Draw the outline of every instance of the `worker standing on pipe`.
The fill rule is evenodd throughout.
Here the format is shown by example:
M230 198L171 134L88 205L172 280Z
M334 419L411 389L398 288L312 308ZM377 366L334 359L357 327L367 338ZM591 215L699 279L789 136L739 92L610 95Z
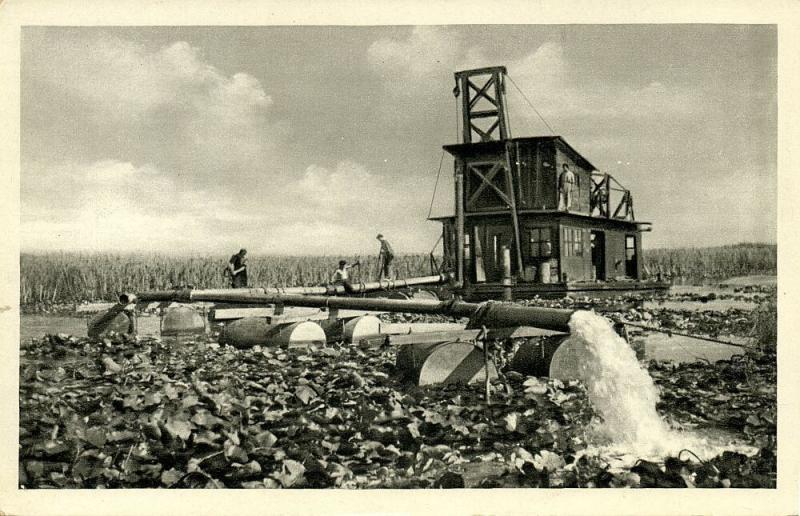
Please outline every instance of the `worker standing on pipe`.
M331 281L334 285L342 285L347 293L353 293L354 290L349 280L349 269L360 264L358 261L352 265L346 264L348 263L344 260L339 261L339 266L333 274Z
M247 278L246 249L242 248L238 253L231 256L228 266L231 274L231 284L232 288L246 288L248 282Z
M379 279L392 279L392 269L391 264L394 257L394 253L392 247L382 234L378 234L376 238L381 243L381 247L378 258L379 260Z

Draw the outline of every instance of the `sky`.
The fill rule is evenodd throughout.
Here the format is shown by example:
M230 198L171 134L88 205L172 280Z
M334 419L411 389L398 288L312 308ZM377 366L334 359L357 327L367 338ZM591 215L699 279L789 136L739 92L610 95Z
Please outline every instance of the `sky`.
M426 217L452 214L453 164L441 145L458 143L453 71L505 64L509 76L547 122L547 126L510 82L507 89L511 134L516 137L558 133L602 172L608 172L633 192L637 219L654 223L643 239L645 248L698 246L776 241L777 196L776 129L777 34L774 25L473 25L469 26L261 27L23 27L21 55L21 251L63 250L226 254L244 246L254 254L374 254L379 249L374 235L384 233L398 252L429 252L442 229Z

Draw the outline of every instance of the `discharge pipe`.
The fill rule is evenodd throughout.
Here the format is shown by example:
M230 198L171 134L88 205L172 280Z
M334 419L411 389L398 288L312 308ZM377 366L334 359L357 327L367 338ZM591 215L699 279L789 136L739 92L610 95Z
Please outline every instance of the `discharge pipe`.
M568 333L570 329L568 323L575 310L525 306L499 302L471 303L458 300L441 301L431 300L406 300L371 298L319 296L287 293L262 293L251 291L241 292L244 289L198 290L188 288L172 290L143 292L138 294L120 294L119 302L126 305L136 298L143 302L213 302L280 305L335 309L345 309L439 315L470 318L469 326L479 328L483 326L492 328L528 326Z

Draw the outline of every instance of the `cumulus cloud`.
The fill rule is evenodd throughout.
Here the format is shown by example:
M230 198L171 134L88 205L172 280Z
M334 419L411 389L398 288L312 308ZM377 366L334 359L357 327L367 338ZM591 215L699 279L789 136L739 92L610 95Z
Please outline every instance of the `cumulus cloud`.
M554 118L572 118L609 120L614 118L633 119L658 115L684 118L696 114L702 107L688 90L656 80L640 86L624 84L600 83L593 81L569 62L560 43L546 42L533 51L508 65L508 72L522 92L538 106L539 111ZM512 91L511 102L519 105L518 114L531 119L537 116L524 106L521 98L514 99L517 90L513 85L506 90Z
M703 108L689 91L656 79L639 86L597 83L570 63L560 42L547 41L531 51L515 59L495 55L490 48L482 46L469 46L466 41L446 28L425 26L414 28L405 39L379 39L368 49L368 57L373 70L384 78L387 91L423 101L428 96L440 97L456 70L506 64L509 74L522 91L545 117L556 119L569 117L589 119L634 118L656 115L687 117ZM513 85L508 83L506 90L513 117L533 121L537 118Z
M313 164L306 168L301 180L295 185L289 187L307 206L328 211L335 211L349 206L360 205L360 210L366 209L371 210L395 202L395 198L378 177L368 171L363 165L350 161L344 161L339 163L332 169Z
M298 181L285 180L270 191L255 191L244 200L226 193L224 188L206 190L189 187L181 180L149 164L140 165L109 159L91 163L47 164L31 162L23 164L21 229L23 248L96 249L114 249L120 251L183 250L218 252L222 249L245 246L255 252L268 253L326 254L353 253L373 247L375 233L379 231L403 235L399 241L400 249L416 244L417 235L402 233L406 220L395 217L405 209L400 198L393 191L396 185L388 185L362 165L351 161L343 161L330 168L318 165L309 166Z
M21 231L23 248L99 249L117 249L121 251L135 251L161 249L174 245L177 249L188 244L193 248L203 248L213 236L213 227L231 214L232 206L212 193L201 191L187 191L180 183L151 165L140 165L112 160L104 160L93 163L74 163L46 166L29 162L23 166L27 173L22 175L22 196Z
M108 115L120 117L141 116L162 108L179 108L203 114L213 114L223 123L242 123L242 115L246 118L273 103L271 97L264 92L258 80L244 72L229 76L203 60L201 50L181 40L152 52L142 44L108 35L96 35L92 37L65 37L46 54L37 54L34 66L40 79L50 82L90 102L93 108L106 111Z
M464 43L460 35L452 28L433 26L414 26L406 38L382 38L372 43L367 50L367 58L372 71L381 77L389 101L376 104L375 108L382 117L393 123L414 123L427 113L440 109L442 96L453 87L453 72L464 58L463 51Z
M448 70L447 66L459 58L462 42L459 36L446 28L433 26L415 26L407 38L400 40L388 38L383 38L372 43L368 49L367 53L370 64L381 72L383 76L390 80L399 78L410 79L416 81L428 81L433 73L443 70ZM414 85L405 83L395 84L398 89Z
M548 89L562 89L570 85L573 80L561 45L553 42L546 42L533 51L509 65L509 73L519 78L519 82L530 83Z
M344 159L331 165L305 161L282 140L284 131L271 117L272 99L255 77L242 71L227 73L209 63L199 48L180 41L156 47L94 31L65 34L58 43L50 36L28 44L25 70L37 109L58 114L58 121L81 131L90 127L95 138L82 135L79 141L90 146L65 157L44 152L49 142L46 124L29 133L44 142L26 154L23 163L23 248L37 248L141 250L180 247L196 250L246 246L255 252L278 253L340 252L374 246L374 233L396 225L398 204L397 185L388 186L383 179L357 162ZM430 38L420 33L422 44Z
M716 56L719 62L703 63L673 47L661 60L650 59L651 52L633 51L624 59L604 51L602 81L576 59L594 55L594 39L538 41L553 30L424 26L346 31L347 37L330 38L330 28L305 28L302 43L290 44L280 31L262 30L263 38L251 38L252 30L26 27L22 40L22 159L24 243L29 247L68 248L74 243L108 249L184 247L193 250L247 247L255 252L351 252L356 249L373 249L375 231L386 232L399 250L421 250L439 236L437 224L424 225L441 145L459 137L454 127L453 70L503 64L546 119L594 164L613 173L638 195L637 212L647 219L648 194L661 182L691 181L699 168L707 177L725 177L744 161L761 162L771 159L763 135L775 118L760 92L773 93L759 68L740 56L720 57L718 46L700 54ZM513 136L542 134L546 130L512 85L507 84ZM435 214L450 214L452 168L448 157L438 188ZM721 81L720 71L732 76L739 60L750 79ZM612 39L626 48L624 31ZM748 217L759 221L759 206ZM719 192L730 191L720 179ZM303 67L291 66L301 56ZM346 55L346 62L329 56Z
M555 117L596 118L607 120L611 118L641 118L656 115L686 117L697 113L701 107L690 92L674 86L668 86L657 80L637 88L625 85L603 85L577 79L565 60L558 45L545 44L534 52L509 66L509 74L526 96L539 106L539 111ZM517 92L514 88L511 102L520 105L519 115L530 118L537 116L524 106L521 99L512 99Z
M183 41L178 41L156 48L101 32L63 33L61 38L46 37L30 43L24 56L26 78L31 78L30 90L38 93L37 102L50 103L50 112L64 123L73 124L75 132L94 131L94 145L104 148L104 154L126 159L156 161L164 170L189 171L195 176L211 181L221 173L231 173L234 180L255 175L268 162L283 132L269 117L273 101L256 78L244 72L228 74L208 62L200 49Z
M320 253L354 252L373 246L375 234L380 231L397 233L402 226L420 224L421 220L409 221L408 217L397 215L408 212L408 204L402 195L398 195L401 186L393 182L389 183L360 164L352 161L342 161L331 167L313 164L306 168L301 178L297 181L284 183L279 192L282 204L286 209L277 210L268 217L276 223L271 229L270 239L279 243L286 252L309 252ZM406 191L412 195L416 193L417 184L405 184ZM401 240L400 244L417 245L416 239L412 238L407 243ZM331 243L335 243L336 248L330 248Z

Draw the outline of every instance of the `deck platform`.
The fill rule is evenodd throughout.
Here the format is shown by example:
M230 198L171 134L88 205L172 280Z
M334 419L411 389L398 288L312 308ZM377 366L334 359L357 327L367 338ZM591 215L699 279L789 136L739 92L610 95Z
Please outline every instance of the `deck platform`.
M518 283L512 286L513 299L550 298L577 297L587 296L592 297L605 297L622 295L628 293L665 293L671 285L669 282L657 281L611 281L609 282L565 282L547 284L539 283ZM462 289L452 292L462 296L465 301L481 301L493 299L502 299L504 285L498 282L494 283L471 284Z

